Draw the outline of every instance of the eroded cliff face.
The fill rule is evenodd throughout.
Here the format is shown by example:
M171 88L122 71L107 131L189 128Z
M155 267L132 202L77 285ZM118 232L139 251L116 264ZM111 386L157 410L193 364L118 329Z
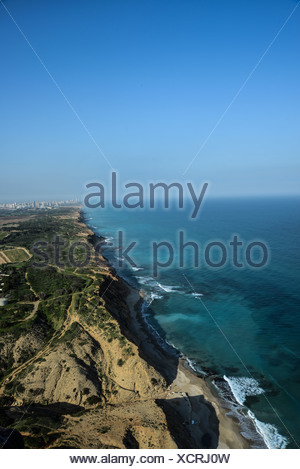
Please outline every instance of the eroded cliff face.
M161 376L139 357L134 344L126 344L131 350L125 349L116 341L107 342L104 334L91 328L89 333L79 322L74 322L63 337L43 354L34 366L30 373L23 372L21 390L16 389L15 393L24 403L28 404L34 395L34 401L42 404L46 403L67 402L71 404L88 406L94 402L116 404L121 402L147 398L157 394L158 390L164 392L164 381Z
M122 448L135 446L142 448L171 448L176 447L167 425L165 414L156 403L156 399L164 398L166 390L164 378L140 357L136 346L128 341L108 340L105 333L92 326L86 328L75 320L62 337L42 354L8 384L16 384L11 395L15 409L7 409L7 415L12 416L16 410L23 411L29 406L34 410L34 420L37 424L41 415L53 406L63 419L62 425L54 429L58 439L51 443L51 447L72 446L83 448L111 447ZM30 426L23 432L35 440L35 429L32 435ZM80 416L75 416L79 412Z

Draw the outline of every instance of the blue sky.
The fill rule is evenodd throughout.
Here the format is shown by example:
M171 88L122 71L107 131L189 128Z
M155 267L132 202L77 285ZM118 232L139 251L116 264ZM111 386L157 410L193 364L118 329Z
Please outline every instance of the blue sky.
M186 168L260 58L272 41L297 3L293 0L188 0L184 1L174 0L98 0L74 1L56 0L5 0L5 5L93 137L124 182L175 181L181 182L192 181L196 186L208 180L210 196L229 196L299 194L300 62L300 6L296 10L188 171L183 175ZM111 169L65 100L4 8L0 4L0 52L1 68L0 81L1 105L0 120L1 138L0 201L64 198L83 195L85 183L94 181L105 182L109 180Z

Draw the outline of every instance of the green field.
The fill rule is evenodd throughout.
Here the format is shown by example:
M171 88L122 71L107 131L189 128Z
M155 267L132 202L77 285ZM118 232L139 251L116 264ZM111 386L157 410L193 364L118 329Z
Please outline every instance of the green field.
M0 241L2 241L8 234L8 232L0 231Z
M20 248L14 248L12 249L6 249L4 252L4 253L9 259L11 263L21 262L25 262L31 257L24 249Z

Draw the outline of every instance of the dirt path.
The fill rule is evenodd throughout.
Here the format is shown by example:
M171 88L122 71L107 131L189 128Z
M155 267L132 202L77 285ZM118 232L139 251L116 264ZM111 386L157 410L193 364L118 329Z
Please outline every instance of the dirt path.
M32 318L33 318L37 311L38 307L40 303L40 300L38 300L36 301L31 303L27 302L19 302L22 304L31 304L33 305L33 309L31 313L24 319L22 319L16 322L22 322L27 321Z
M1 253L0 253L2 258L4 262L2 263L11 263L11 261L8 257L4 252L5 251L1 251Z
M25 275L25 279L26 283L29 287L31 291L34 295L36 297L38 297L38 295L34 290L31 284L28 279L28 273L26 270Z
M0 265L8 263L3 259L3 258L1 254L1 251L0 254Z

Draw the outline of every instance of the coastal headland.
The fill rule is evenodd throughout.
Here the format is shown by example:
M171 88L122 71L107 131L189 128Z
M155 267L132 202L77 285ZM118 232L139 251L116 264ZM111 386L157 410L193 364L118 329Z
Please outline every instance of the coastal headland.
M146 324L142 314L143 293L128 285L109 264L98 248L102 240L85 224L80 206L56 209L46 212L31 210L28 215L23 213L13 219L3 213L0 236L0 269L1 297L5 299L0 309L0 414L1 420L0 435L6 435L1 439L3 447L14 447L14 441L20 442L20 435L25 448L248 448L254 443L242 436L237 419L232 416L232 410L226 400L222 400L211 384L195 373L175 349L164 346ZM77 261L78 268L68 262L67 242L60 253L60 265L51 261L55 256L55 245L50 243L58 236L78 247L71 254ZM38 260L33 249L35 243L46 241L50 262L44 267L37 267L32 264ZM88 265L81 261L83 255L79 243L88 243L98 256L92 256Z

